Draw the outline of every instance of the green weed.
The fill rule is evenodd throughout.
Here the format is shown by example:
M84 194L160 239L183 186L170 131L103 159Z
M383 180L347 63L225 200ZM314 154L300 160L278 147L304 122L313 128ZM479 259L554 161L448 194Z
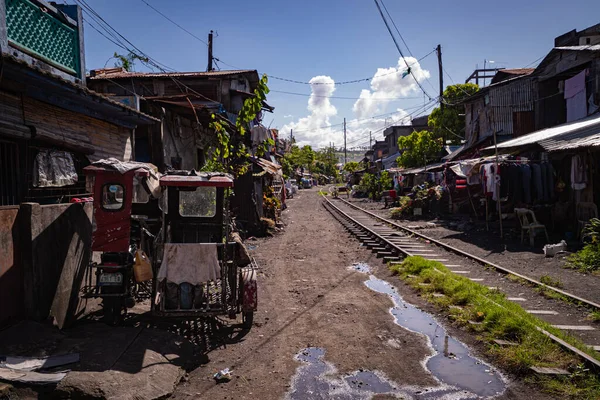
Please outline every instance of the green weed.
M425 296L428 300L448 309L449 317L456 324L468 327L489 344L487 351L500 366L513 373L522 376L542 386L545 391L566 397L579 399L600 398L600 378L591 372L579 367L580 360L564 350L537 329L540 328L570 343L593 357L598 357L592 350L577 340L552 327L547 323L528 313L518 304L508 301L503 294L471 281L464 277L454 275L441 263L427 260L421 257L408 257L400 264L389 267L403 279L410 275L415 277L407 280L408 284L420 291L431 295ZM539 366L563 368L574 373L569 379L540 377L531 374L530 366ZM494 338L508 340L518 345L502 347L493 343ZM542 288L550 297L561 294ZM444 298L432 296L433 292L445 294ZM480 323L473 325L468 322L475 321ZM429 282L428 286L420 285Z
M600 311L592 311L589 315L588 313L587 319L594 322L600 322Z
M544 275L540 277L540 282L546 285L558 288L562 288L564 286L563 285L559 278L553 278L549 275Z

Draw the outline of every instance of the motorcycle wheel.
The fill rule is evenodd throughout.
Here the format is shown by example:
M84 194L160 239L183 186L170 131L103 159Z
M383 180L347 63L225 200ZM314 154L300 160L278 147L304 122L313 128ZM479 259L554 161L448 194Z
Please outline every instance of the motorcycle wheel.
M255 312L252 311L248 312L243 312L242 315L242 324L244 329L249 330L250 330L253 324L254 313Z

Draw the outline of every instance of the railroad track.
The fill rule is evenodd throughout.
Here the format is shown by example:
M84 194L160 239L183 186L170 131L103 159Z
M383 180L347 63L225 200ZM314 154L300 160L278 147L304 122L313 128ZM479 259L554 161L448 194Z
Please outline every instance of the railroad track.
M401 225L339 198L332 200L324 196L324 206L343 227L386 262L401 262L402 257L417 256L442 263L455 274L467 277L473 281L490 287L505 293L508 300L518 303L531 313L582 341L595 351L600 352L600 329L585 323L589 310L600 311L600 304L549 285L486 260ZM549 333L542 330L549 338L576 355L589 365L600 371L600 361ZM557 300L545 298L535 291L536 286L559 294L584 307ZM530 285L524 285L506 278L512 274Z

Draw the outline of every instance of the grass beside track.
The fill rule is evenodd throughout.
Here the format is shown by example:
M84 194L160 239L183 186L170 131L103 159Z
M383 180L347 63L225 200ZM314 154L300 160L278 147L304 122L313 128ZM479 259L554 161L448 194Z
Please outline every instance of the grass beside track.
M487 344L487 352L500 367L529 381L540 385L544 391L566 398L577 399L600 399L600 379L596 373L587 369L578 357L562 348L536 328L544 329L595 358L600 359L596 352L577 340L527 312L519 305L507 300L504 294L452 273L449 269L439 262L427 260L421 257L408 257L400 264L392 264L390 268L411 286L424 294L427 300L445 309L450 320L477 333L477 338ZM539 376L529 369L533 366L562 368L568 370L571 374L567 376ZM516 345L502 346L495 343L494 338L512 342ZM435 297L432 293L443 293L444 297Z

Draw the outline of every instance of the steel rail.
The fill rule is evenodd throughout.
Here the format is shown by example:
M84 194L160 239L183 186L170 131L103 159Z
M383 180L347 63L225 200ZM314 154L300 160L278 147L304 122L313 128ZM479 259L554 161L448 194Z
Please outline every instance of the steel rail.
M553 286L545 284L537 280L496 264L440 241L417 232L401 225L393 221L389 220L367 210L361 208L343 199L338 199L351 207L363 212L381 221L398 228L413 235L429 241L445 249L494 268L499 271L516 276L538 286L551 290L565 296L596 309L600 309L600 304L565 291Z
M600 308L600 306L595 303L542 283L535 280L514 272L506 268L495 265L464 251L404 227L392 221L390 221L371 212L354 205L347 201L338 199L355 209L363 212L376 219L396 227L404 231L426 240L450 251L452 251L466 257L493 267L500 271L512 274L523 278L530 282L547 288L553 290L591 306ZM401 247L394 244L363 224L358 221L342 210L326 197L324 196L325 202L323 204L325 208L331 207L347 221L373 236L407 256L413 255ZM555 342L562 347L580 357L586 363L596 368L600 368L600 361L596 359L543 329L535 327L551 340ZM337 219L341 222L334 212L329 211ZM349 225L343 224L349 231ZM356 236L358 232L353 232Z
M335 205L325 197L324 197L327 201L329 206L333 208L347 220L361 228L363 231L367 232L372 236L376 237L380 242L384 242L390 247L395 249L399 252L404 254L408 256L413 256L413 254L388 240L371 229L362 224L358 221L351 217ZM324 205L327 203L323 203Z

